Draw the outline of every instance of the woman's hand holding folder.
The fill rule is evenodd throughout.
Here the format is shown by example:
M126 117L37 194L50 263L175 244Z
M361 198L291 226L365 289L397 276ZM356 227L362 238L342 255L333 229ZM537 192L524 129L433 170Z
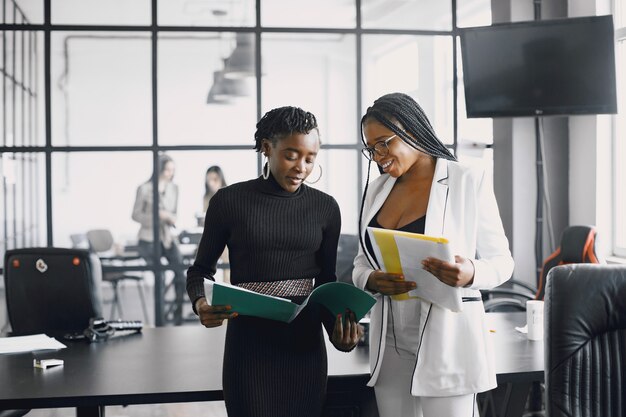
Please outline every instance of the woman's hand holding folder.
M454 287L464 287L472 284L474 275L474 266L471 260L457 255L454 263L441 260L430 256L422 261L423 269L427 271L436 277L445 284Z
M358 342L362 337L364 333L364 329L356 320L355 314L351 310L347 310L344 314L338 314L335 323L331 337L331 341L338 350L345 351L349 351L356 346Z
M374 270L369 276L368 281L366 286L368 290L385 295L394 295L406 293L416 288L416 283L412 281L405 281L403 274L386 273L379 270Z
M232 306L224 305L212 306L208 304L206 298L202 297L196 301L196 310L199 316L201 324L208 328L217 327L223 324L223 320L228 319L232 319L238 316L238 313L234 312L230 312Z

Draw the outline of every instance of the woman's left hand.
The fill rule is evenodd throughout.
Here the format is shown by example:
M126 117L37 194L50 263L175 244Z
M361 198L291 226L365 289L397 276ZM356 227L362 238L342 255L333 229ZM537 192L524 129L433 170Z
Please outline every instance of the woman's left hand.
M364 333L363 327L356 322L354 313L348 310L345 314L339 314L336 319L335 324L331 338L331 341L337 349L345 351L351 350L358 342L360 340Z
M462 287L470 285L473 281L474 275L474 265L469 259L456 255L454 263L448 262L435 258L429 257L422 261L423 269L429 272L439 279L442 282L453 287Z

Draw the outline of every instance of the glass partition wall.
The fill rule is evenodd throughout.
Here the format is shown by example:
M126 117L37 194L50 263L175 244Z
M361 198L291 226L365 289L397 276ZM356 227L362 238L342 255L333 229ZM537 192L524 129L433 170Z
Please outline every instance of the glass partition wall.
M233 0L219 1L165 0L108 1L84 0L0 0L1 117L0 122L0 254L11 248L39 246L94 248L89 231L106 230L114 239L106 251L99 250L105 270L138 273L152 291L150 321L157 325L182 322L192 313L188 301L178 310L172 278L192 262L204 219L207 169L219 165L228 184L259 176L262 161L252 148L256 121L270 108L294 104L317 115L323 148L318 159L325 173L315 187L336 197L343 216L342 235L356 235L360 201L368 166L361 154L360 117L376 97L388 92L403 91L420 101L441 138L460 159L492 159L491 119L468 121L465 117L458 35L459 27L491 24L490 1L468 0L395 2L379 0ZM163 153L172 158L177 195L174 236L181 251L182 266L166 258L159 243L148 248L139 246L139 234L149 230L154 240L159 241L158 206L151 203L160 197L156 173ZM219 278L228 280L227 257L220 266Z

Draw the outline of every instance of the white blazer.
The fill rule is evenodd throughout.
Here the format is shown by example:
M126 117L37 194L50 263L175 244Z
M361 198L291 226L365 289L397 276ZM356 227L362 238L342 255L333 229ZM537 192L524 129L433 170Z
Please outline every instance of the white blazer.
M475 273L471 287L464 288L462 296L478 301L464 302L462 312L454 312L422 300L419 330L420 334L410 393L415 396L451 396L482 392L497 387L491 342L484 318L485 313L479 289L492 288L501 284L511 277L514 264L504 232L491 182L482 167L472 167L443 159L437 159L426 215L425 234L445 237L449 239L454 254L469 258L474 263ZM385 347L389 298L376 293L377 301L371 312L370 333L370 364L372 376L367 386L374 386L378 377ZM384 174L369 185L364 204L361 233L365 235L367 225L382 206L393 187L396 178ZM361 247L354 263L353 280L357 287L364 289L372 269Z

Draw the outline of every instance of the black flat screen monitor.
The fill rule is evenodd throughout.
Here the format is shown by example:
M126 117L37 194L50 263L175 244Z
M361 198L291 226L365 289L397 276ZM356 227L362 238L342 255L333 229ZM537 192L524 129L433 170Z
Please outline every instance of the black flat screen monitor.
M467 117L502 117L617 113L616 96L614 34L612 16L602 16L501 24L484 27L467 28L461 31L461 45Z

